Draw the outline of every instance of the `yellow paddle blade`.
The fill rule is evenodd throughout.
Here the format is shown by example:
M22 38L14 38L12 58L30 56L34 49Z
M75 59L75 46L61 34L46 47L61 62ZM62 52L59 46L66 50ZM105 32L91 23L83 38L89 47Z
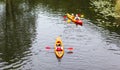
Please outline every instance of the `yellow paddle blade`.
M70 23L72 21L68 19L67 22L68 23Z
M81 18L85 17L83 16L85 15L81 15Z

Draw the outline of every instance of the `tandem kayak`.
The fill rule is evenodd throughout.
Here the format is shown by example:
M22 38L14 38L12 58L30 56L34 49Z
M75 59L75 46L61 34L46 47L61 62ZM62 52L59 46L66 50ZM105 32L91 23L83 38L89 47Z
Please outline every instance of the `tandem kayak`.
M67 13L68 14L66 14L68 19L69 19L77 25L81 25L82 27L83 23L82 20L75 20L74 17L76 16L73 16Z
M64 54L64 47L62 41L60 37L57 37L55 42L54 49L55 54L57 58L62 58Z

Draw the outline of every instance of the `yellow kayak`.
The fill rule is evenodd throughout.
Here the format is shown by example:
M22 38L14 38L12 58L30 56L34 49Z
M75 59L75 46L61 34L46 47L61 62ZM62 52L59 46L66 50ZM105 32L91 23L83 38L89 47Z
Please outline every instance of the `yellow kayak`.
M74 22L77 20L74 20L74 17L76 16L73 16L67 13L66 16L67 14L68 19L69 19Z
M55 42L54 49L55 54L57 57L58 58L62 58L62 57L64 54L64 47L62 41L60 37L57 37Z
M77 25L81 25L81 27L83 23L82 20L75 20L74 17L76 16L73 16L67 13L66 16L67 14L68 19L69 19Z

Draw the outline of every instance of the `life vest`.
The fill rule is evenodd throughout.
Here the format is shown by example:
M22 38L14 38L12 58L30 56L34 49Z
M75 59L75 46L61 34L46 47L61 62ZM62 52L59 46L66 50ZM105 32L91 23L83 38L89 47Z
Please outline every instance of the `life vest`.
M80 18L79 17L75 17L75 20L80 20Z
M56 51L62 51L63 50L62 47L56 47Z

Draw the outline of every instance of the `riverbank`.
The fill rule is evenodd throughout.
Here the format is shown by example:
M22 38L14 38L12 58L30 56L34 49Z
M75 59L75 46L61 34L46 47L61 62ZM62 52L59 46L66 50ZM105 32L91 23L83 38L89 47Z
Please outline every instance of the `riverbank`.
M116 11L116 15L117 15L119 16L116 16L120 18L120 3L119 5L120 1L120 0L116 0L115 11Z
M120 3L119 5L120 1L120 0L112 1L102 1L100 0L96 1L98 0L94 1L91 0L92 12L96 13L94 14L96 18L93 20L93 24L94 23L100 26L105 28L106 29L107 28L111 31L116 31L114 32L120 33L119 29L120 27Z

